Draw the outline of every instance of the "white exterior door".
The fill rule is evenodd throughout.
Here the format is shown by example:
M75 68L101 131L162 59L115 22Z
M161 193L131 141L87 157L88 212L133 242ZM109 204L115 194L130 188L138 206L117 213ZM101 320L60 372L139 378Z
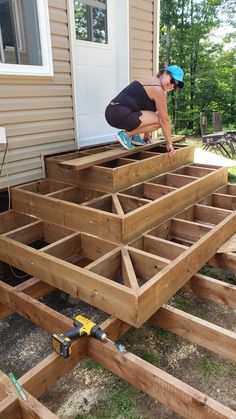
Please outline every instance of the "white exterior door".
M100 144L113 141L116 130L108 125L105 119L104 114L105 108L111 99L123 88L129 83L129 27L128 23L129 19L128 12L129 0L85 0L79 1L73 0L73 6L71 10L72 38L72 49L74 84L74 91L75 111L78 148L95 144Z

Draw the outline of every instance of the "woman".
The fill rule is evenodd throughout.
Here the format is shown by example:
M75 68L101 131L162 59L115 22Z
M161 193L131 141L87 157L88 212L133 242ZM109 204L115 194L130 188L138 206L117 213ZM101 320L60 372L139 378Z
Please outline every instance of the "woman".
M184 72L178 65L172 65L159 72L157 76L147 77L140 82L134 81L130 84L115 97L106 108L105 115L107 121L111 126L122 130L117 135L117 140L127 149L132 149L137 145L145 145L149 138L150 133L157 130L161 127L166 141L166 146L171 158L175 153L172 143L171 136L171 124L167 112L166 93L176 88L181 88L185 85L183 84ZM141 133L145 133L142 140L140 136Z

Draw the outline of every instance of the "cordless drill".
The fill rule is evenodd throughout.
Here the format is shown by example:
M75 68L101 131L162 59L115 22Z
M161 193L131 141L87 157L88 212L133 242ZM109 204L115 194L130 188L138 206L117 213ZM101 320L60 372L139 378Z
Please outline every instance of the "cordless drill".
M124 352L124 347L120 344L116 344L108 338L106 333L98 326L90 320L78 314L73 321L74 328L70 329L62 334L52 334L51 341L52 347L54 351L65 358L67 358L71 355L72 351L71 343L73 339L84 336L91 336L101 341L105 342L109 342L113 344L119 352Z

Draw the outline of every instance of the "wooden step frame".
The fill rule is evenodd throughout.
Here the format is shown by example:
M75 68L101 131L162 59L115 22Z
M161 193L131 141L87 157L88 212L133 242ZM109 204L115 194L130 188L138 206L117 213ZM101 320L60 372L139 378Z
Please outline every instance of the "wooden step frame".
M12 231L6 232L0 236L0 259L26 272L43 280L50 285L60 289L119 318L136 327L140 327L147 320L195 274L203 264L213 257L217 250L236 230L236 212L211 208L211 220L216 225L207 223L206 208L201 206L193 206L178 215L179 218L173 218L156 227L136 240L127 245L117 246L113 243L88 235L70 230L64 227L60 227L67 236L62 239L56 232L56 241L38 250L28 246L37 237L39 226L46 224L40 220ZM173 236L179 240L190 245L170 260L155 253L154 240L151 247L146 247L147 236L157 236L162 239L172 240ZM79 243L86 237L90 245L84 244L84 253L89 262L83 267L77 265L76 254ZM187 215L194 220L198 217L205 223L181 219ZM93 242L93 249L100 248L98 259L91 248ZM53 224L48 222L47 226L51 232ZM2 215L6 220L6 214Z
M73 342L72 356L66 361L54 352L18 379L27 397L27 402L23 401L10 381L4 373L0 373L0 418L32 417L41 418L56 418L56 416L36 400L53 386L59 378L63 376L87 356L157 400L181 416L205 418L205 417L236 418L236 412L156 367L129 352L122 354L118 352L109 344L102 343L92 338L85 337ZM0 320L15 311L51 333L56 332L63 332L72 326L72 321L34 299L46 294L53 289L37 279L33 278L18 286L12 287L0 282ZM169 306L165 306L156 312L152 318L153 323L225 357L231 360L236 361L235 354L236 334L177 309ZM224 283L202 275L197 274L184 287L192 292L198 280L197 289L201 297L219 302L219 295L221 295L220 303L235 307L236 299L236 287ZM117 340L131 327L116 318L110 318L101 325L111 339ZM212 280L215 284L212 289ZM168 397L165 396L168 389ZM236 258L234 254L235 262L236 267Z
M223 186L227 181L227 168L214 168L189 164L180 167L176 170L151 178L144 182L112 194L81 186L62 185L59 191L59 185L56 181L46 180L34 182L18 187L12 188L12 206L16 211L34 215L34 216L90 234L100 237L118 244L127 243L169 217L208 195L213 190ZM145 190L144 196L140 196L140 189ZM57 190L52 191L51 181ZM183 171L189 173L184 175ZM47 189L50 193L46 194Z
M85 157L85 151L80 151L58 156L45 158L46 178L57 180L62 179L66 182L90 188L94 188L95 184L97 189L108 192L115 192L155 176L164 172L172 170L180 166L193 162L194 158L194 147L190 146L175 146L176 152L174 159L170 159L165 147L154 144L138 147L133 150L122 150L123 157L90 167L90 168L79 170L73 170L73 166L68 165ZM92 151L96 154L96 148Z
M65 331L72 326L72 321L35 300L57 287L103 310L121 317L108 319L102 326L111 339L116 340L130 328L130 324L139 327L151 318L152 322L234 361L236 337L235 333L230 332L169 306L163 304L181 288L218 303L236 307L236 288L216 280L197 273L205 262L235 272L236 268L236 255L232 253L216 253L218 248L236 232L235 188L226 184L226 169L215 167L209 172L208 165L185 164L175 168L172 173L160 174L159 178L135 186L127 185L116 193L111 194L94 189L85 191L86 203L82 204L85 208L92 203L97 207L104 198L116 208L118 218L124 219L135 213L136 218L129 218L133 223L131 228L136 233L120 235L121 239L130 237L122 243L90 235L96 231L85 232L71 226L65 226L65 222L58 222L56 208L62 206L61 202L54 206L54 219L47 220L48 207L43 213L44 217L36 217L38 204L43 210L46 201L73 188L68 180L63 178L64 185L38 184L38 188L32 183L18 190L23 195L15 195L15 209L0 215L0 258L10 264L41 279L32 278L14 288L0 282L0 320L15 311L52 333ZM46 392L55 382L87 356L91 358L184 417L205 417L236 418L235 412L150 364L130 353L120 354L108 344L103 344L91 338L83 338L74 342L71 358L67 361L53 353L18 380L29 398L25 404L4 374L0 374L0 419L22 417L50 418L56 417L40 404L36 399ZM161 211L161 215L137 229L138 222L143 218L146 192L153 198L153 194L158 193L158 205L152 207L153 212ZM26 194L34 194L42 200L30 201L31 211L16 212L17 196L26 199ZM142 207L123 215L125 206L131 206L139 202ZM190 166L192 175L201 169L201 178L196 180L188 172ZM39 241L43 242L43 247L35 249L31 244ZM123 285L113 281L122 276ZM71 216L72 206L67 212ZM181 186L175 191L176 183Z

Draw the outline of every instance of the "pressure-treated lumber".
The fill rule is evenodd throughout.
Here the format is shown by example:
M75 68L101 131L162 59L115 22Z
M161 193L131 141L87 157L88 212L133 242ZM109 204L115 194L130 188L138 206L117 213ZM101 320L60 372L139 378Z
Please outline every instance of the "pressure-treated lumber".
M0 256L2 260L22 270L43 280L53 287L58 288L95 306L137 327L141 326L151 315L193 276L200 268L205 263L214 255L217 249L236 229L236 214L232 213L216 226L206 233L192 246L186 250L166 266L166 261L161 260L155 256L147 253L144 255L142 250L128 247L129 252L136 275L147 282L137 290L113 281L119 271L121 263L120 249L108 251L106 261L106 252L88 269L84 269L67 262L45 252L42 250L38 251L30 247L4 236L0 236ZM55 250L58 243L55 242Z
M232 235L232 231L236 231L236 214L233 213L227 217L213 229L207 233L204 236L167 266L159 273L154 276L150 281L142 286L139 290L139 319L137 323L141 325L165 302L195 274L203 264L207 262L215 253L220 244L227 240Z
M35 278L32 278L14 287L15 292L23 292L35 298L39 298L43 296L48 294L49 292L53 290L54 289L50 285ZM3 304L0 303L0 320L1 320L10 315L15 311L6 304L5 299Z
M13 395L9 395L1 401L0 402L0 419L21 419L22 417L21 410L20 412L20 407L18 399L18 397ZM0 386L0 391L1 389L1 384Z
M177 146L174 160L169 158L166 148L162 148L155 144L151 144L143 147L149 147L149 152L153 153L151 158L149 154L144 158L140 159L140 148L131 151L132 159L130 157L109 161L100 165L95 165L89 168L81 170L73 171L69 168L62 166L61 162L67 162L70 158L69 154L56 157L50 157L45 159L47 178L56 180L61 179L67 182L90 188L93 188L109 192L115 192L128 187L135 183L143 181L154 176L173 169L185 164L190 164L194 158L194 147ZM73 152L71 156L72 159L78 155ZM130 153L126 150L122 150L122 153Z
M91 167L91 166L98 165L107 161L111 161L118 158L131 155L132 154L137 153L137 149L132 149L126 150L122 148L112 148L112 145L109 150L107 150L85 156L85 155L77 159L69 160L64 162L60 162L61 165L71 168L73 170L79 170ZM142 146L139 146L138 151L148 150L155 146L165 144L165 140L153 140L152 143L148 143ZM184 138L184 136L179 136L175 135L177 136L172 136L172 142L182 141ZM86 150L83 151L86 153Z
M204 419L207 418L236 418L236 413L195 389L156 367L137 357L129 352L122 354L115 350L109 345L103 346L101 342L97 342L93 339L89 339L87 344L88 356L103 366L128 382L134 386L162 403L177 413L184 417Z
M233 234L230 238L229 240L228 240L221 246L217 249L217 253L235 252L236 250L236 234Z
M210 350L235 362L236 360L236 333L232 332L185 312L173 307L166 305L158 310L151 319L158 327L164 328L174 333Z
M211 191L226 182L227 178L227 168L213 169L203 177L198 178L192 182L172 191L165 195L160 197L159 192L156 199L152 201L134 197L125 197L123 192L116 195L107 195L94 199L94 207L82 205L58 199L56 195L52 196L41 195L31 191L26 190L26 186L12 189L12 204L14 209L21 212L28 213L46 220L97 236L116 243L126 243L163 221L184 209L206 195ZM158 184L153 187L159 188ZM123 212L128 212L124 216ZM196 170L200 169L193 167ZM69 191L71 194L71 187Z
M72 352L70 357L66 361L60 356L55 353L53 353L47 357L19 379L20 384L33 395L38 398L44 394L56 383L58 379L62 377L81 361L87 354L87 338L85 337L82 339L77 340L72 343ZM101 328L108 334L109 338L115 341L121 337L131 326L113 317L111 317L101 324Z
M175 325L173 331L175 332L180 329L181 333L178 333L187 338L189 333L188 330L194 327L189 325L189 321L191 321L191 325L194 325L196 332L193 340L196 339L198 343L202 344L207 347L208 347L210 341L210 349L213 349L210 337L211 333L213 333L213 343L217 342L217 350L214 349L216 352L221 353L225 356L228 356L228 351L222 349L222 343L220 344L216 338L220 332L221 337L221 341L224 337L223 342L225 342L224 338L229 339L226 346L233 344L235 337L233 336L234 334L229 333L221 328L218 328L210 324L210 328L208 322L203 322L203 326L202 324L199 325L194 317L195 316L190 316L190 320L185 313L183 313L175 309L174 316L174 322L170 322ZM41 364L40 368L35 367L33 372L27 373L20 381L24 388L27 388L27 385L32 390L39 394L37 396L42 395L42 391L45 391L46 387L50 384L55 380L55 369L51 369L53 365L58 365L62 359L55 354L53 354L45 360ZM104 323L103 328L109 333L109 326L111 331L113 332L113 336L110 336L111 338L116 339L120 332L120 330L125 331L130 327L126 325L119 321L114 319L113 321L109 320L110 321ZM179 390L181 394L181 400L186 397L188 398L192 393L192 391L196 392L197 391L188 386L182 383L180 387L179 382L178 381ZM155 380L159 379L160 375L163 376L163 371L157 370L154 367L147 364L153 375L154 372ZM44 376L43 386L39 391L38 378L40 381L40 377L42 377L42 372L41 368L44 364L43 370L45 374L45 369L46 367L47 377L46 381ZM75 350L77 348L73 348L73 354L76 354L81 360L84 355L85 357L86 350L81 352L81 346L79 351ZM171 391L172 389L174 377L169 376L164 374L167 386L171 385ZM179 394L175 395L176 399L176 412L183 415L182 406L177 405L177 397L179 397ZM219 404L211 399L209 399L213 404L215 409L221 412L223 407ZM20 293L18 301L18 307L23 307L22 303L19 304L19 299L23 299L24 303L26 300ZM170 310L161 309L161 311L164 310L164 313L168 317ZM168 322L163 324L159 324L160 326L168 328ZM233 415L236 413L229 410L227 414ZM143 361L137 358L137 364L143 363ZM148 373L145 366L144 372L146 377ZM142 387L142 390L145 391L149 394L149 388L147 392L146 388ZM81 345L82 340L74 343ZM120 360L118 364L122 365L122 360ZM6 289L11 289L11 287L3 287ZM38 318L42 317L41 316L38 311ZM127 368L127 362L125 362L125 368ZM138 382L136 387L140 388ZM206 335L210 334L207 340ZM139 374L143 372L139 369ZM158 399L162 402L162 397ZM43 306L40 310L44 310ZM159 316L157 312L155 316ZM109 323L106 327L105 323ZM225 416L228 417L235 417L233 416ZM10 293L14 295L15 292ZM163 388L160 386L159 390ZM64 319L62 323L64 325ZM121 368L121 369L123 373L123 368ZM184 385L184 391L182 390ZM174 407L167 405L172 408ZM170 402L168 400L167 404ZM188 410L190 407L188 405ZM204 340L202 337L203 334ZM90 342L87 343L90 345ZM51 374L48 372L51 371ZM51 376L54 375L54 378ZM8 301L12 301L11 299ZM230 354L234 353L234 351ZM175 384L173 388L175 388ZM61 368L60 373L61 375ZM22 310L22 308L19 309ZM23 313L26 314L26 312ZM104 347L103 350L104 353ZM227 410L224 411L227 412Z
M158 311L152 318L158 326L166 328L187 338L190 336L190 331L194 333L192 340L214 351L232 359L234 352L229 350L235 343L235 334L203 321L199 324L194 316L189 315L171 307L165 307ZM136 357L131 354L124 354L128 356L128 361L121 358L119 361L121 377L127 379L126 375L123 370L128 369L133 377L133 369L135 372L137 367L140 373L145 375L153 374L158 383L158 390L162 395L162 384L158 381L162 378L166 384L173 391L178 384L179 393L175 395L177 403L177 397L188 398L195 390L178 380L175 384L176 379ZM20 383L24 386L24 390L28 386L30 390L37 393L37 397L42 394L42 388L34 387L36 378L40 377L43 365L44 365L43 371L47 364L47 371L52 371L51 368L57 360L57 364L62 359L54 353L41 363L40 368L37 366L30 372L20 379ZM114 319L108 319L101 327L109 333L109 327L113 332L113 338L117 339L118 335L126 330L130 327ZM93 344L89 338L87 341L88 354L94 359L106 367L113 371L112 361L109 366L103 363L100 358L100 354L101 348L96 350L95 359L90 352L90 348ZM162 396L157 397L156 393L150 393L150 387L146 388L147 384L145 380L145 387L141 386L138 379L136 386L156 398L162 402ZM25 301L25 297L21 293L16 304L18 313L22 311L22 305L19 300ZM76 352L78 348L73 347L72 354L79 353L82 359L81 347L84 340L86 339L82 339L76 342L80 347L80 351ZM225 408L210 398L209 400L213 403L214 409L220 409ZM62 319L62 329L64 329L64 323L70 325L71 321L60 315ZM102 353L112 350L108 345L102 345ZM176 403L175 411L180 414L183 414L182 408ZM7 287L8 293L14 295L15 293L12 287ZM42 317L39 313L44 310L43 305L39 306L38 317ZM131 371L129 366L130 357L132 366ZM58 317L58 313L53 313L54 317ZM173 409L173 405L167 405ZM134 384L132 378L130 383ZM0 284L1 291L3 284ZM236 413L231 410L231 414ZM143 384L143 375L141 381ZM50 384L52 384L51 380L49 379Z
M195 274L183 287L186 291L191 292L202 298L204 298L220 304L222 304L236 309L236 286L201 274Z
M26 401L20 396L10 379L7 375L0 371L0 386L6 389L6 390L9 395L3 403L0 402L0 418L10 419L8 415L13 418L19 418L26 419L24 418L41 419L54 419L59 418L51 412L36 399L30 394L26 390L25 393L27 400Z

